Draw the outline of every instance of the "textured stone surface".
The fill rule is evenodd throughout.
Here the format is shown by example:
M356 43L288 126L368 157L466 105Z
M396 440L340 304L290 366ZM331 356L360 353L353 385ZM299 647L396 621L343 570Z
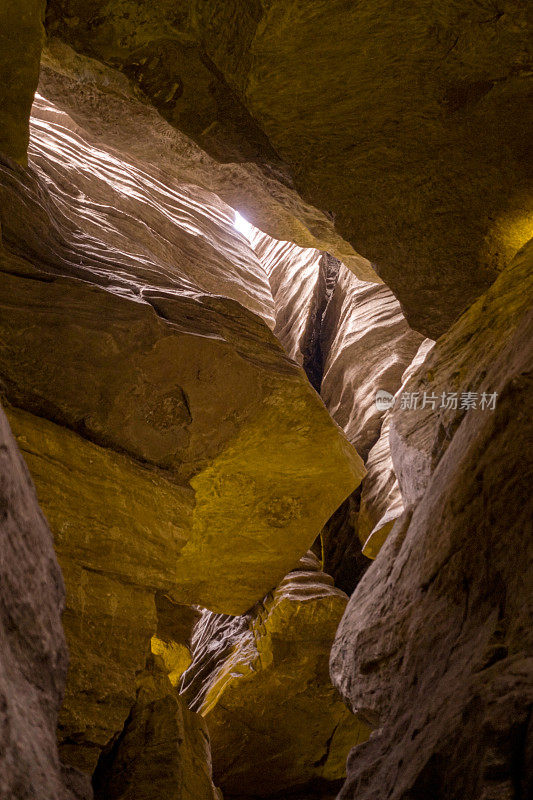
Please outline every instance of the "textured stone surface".
M456 324L453 336L441 337L424 363L403 388L406 392L418 393L418 409L414 412L395 408L391 418L390 442L393 460L405 504L410 505L423 495L433 471L452 440L455 432L469 412L464 406L462 394L469 391L476 394L477 408L481 407L483 394L498 393L508 378L502 359L511 338L531 304L533 293L531 261L532 246L528 243L485 295L472 305ZM448 401L450 393L456 393L458 408L441 408L442 393L446 393ZM427 400L435 395L437 399L435 410L429 402L422 408L425 391ZM501 364L500 374L495 368Z
M384 411L375 407L376 392L381 389L394 394L401 382L403 372L414 357L423 337L410 329L394 296L387 287L360 281L342 266L323 320L321 332L321 346L324 359L324 373L321 385L321 395L328 410L364 459L378 438Z
M193 708L201 713L207 723L210 733L215 779L227 797L266 797L292 791L307 784L310 797L316 784L325 791L344 775L346 755L350 747L366 738L367 726L351 714L341 701L329 680L327 659L336 628L347 602L346 594L333 587L332 579L320 571L316 558L310 554L248 615L234 618L206 613L195 631L193 664L183 677L182 690Z
M291 184L287 185L276 170L265 169L255 162L222 163L209 155L184 134L162 118L136 83L121 72L105 66L95 59L77 53L59 39L52 37L47 43L41 68L40 85L43 94L66 111L97 139L104 148L115 148L118 144L134 157L157 164L166 183L170 175L180 183L192 183L214 192L262 230L279 239L293 241L305 248L312 247L332 251L363 280L379 280L368 261L355 253L352 247L335 231L331 217L303 201Z
M5 162L2 169L1 379L11 418L51 524L68 591L65 622L73 663L60 722L62 758L85 771L92 767L103 744L121 727L134 699L134 675L151 647L166 659L175 682L187 661L186 643L158 637L154 592L163 592L175 603L198 603L223 612L243 613L278 582L315 538L326 520L363 476L361 460L333 423L300 370L284 353L267 326L274 324L269 282L247 241L233 228L233 211L204 189L161 180L158 171L115 150L103 150L65 114L43 100L37 100L28 171Z
M121 732L110 742L101 755L93 779L96 800L154 800L159 797L168 800L222 800L222 794L212 785L211 762L207 727L201 717L190 710L171 685L155 658L148 662L146 670L139 675L139 685L136 701Z
M361 487L360 505L357 520L358 534L363 546L363 554L374 559L396 520L403 512L404 506L400 489L393 466L389 440L390 421L392 410L388 410L383 418L379 439L370 451L365 464L367 473ZM425 339L420 346L413 360L402 375L402 384L394 396L394 404L401 407L401 397L410 378L424 361L434 344L433 340ZM401 413L410 413L406 409Z
M332 651L331 675L354 709L364 709L377 729L368 742L352 751L348 761L348 779L340 796L344 800L373 800L377 795L399 800L430 797L443 800L529 797L533 790L531 766L531 726L533 642L531 459L532 353L533 318L523 299L531 269L531 251L521 253L494 286L436 345L430 356L432 381L437 382L448 375L447 353L454 350L458 368L465 377L484 372L483 383L500 391L495 411L472 409L461 419L414 509L405 512L351 598ZM479 309L483 308L484 326L480 327Z
M2 0L0 7L0 151L25 164L29 133L29 120L30 110L38 80L42 41L44 37L43 23L45 4L45 0Z
M55 737L55 729L67 671L67 651L60 618L64 601L64 586L53 548L52 536L38 505L35 490L4 413L0 408L0 757L0 799L5 800L61 800L67 797L62 780Z
M412 326L434 339L486 288L521 245L531 236L531 187L526 166L530 124L527 97L530 87L527 5L519 0L505 0L497 6L490 0L400 2L387 0L366 4L319 0L273 0L267 4L245 0L183 3L101 0L90 5L80 0L50 0L48 27L74 46L131 74L166 117L208 146L233 123L246 133L247 149L221 157L253 159L286 182L290 180L280 158L289 166L298 189L305 197L334 218L338 231L375 264L380 275L399 297ZM213 105L213 91L221 74L232 91L230 100ZM267 135L271 149L254 147L250 119ZM197 42L207 58L198 63Z

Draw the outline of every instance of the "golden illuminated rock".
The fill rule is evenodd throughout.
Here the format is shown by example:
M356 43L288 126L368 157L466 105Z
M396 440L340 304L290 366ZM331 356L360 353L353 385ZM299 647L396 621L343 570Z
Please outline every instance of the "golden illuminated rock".
M1 166L1 262L0 373L11 419L38 488L39 499L50 521L67 586L66 629L72 665L60 722L60 740L65 761L89 771L103 745L122 724L134 699L134 674L151 648L165 659L176 683L187 662L187 652L170 636L159 636L154 594L161 591L174 603L198 604L226 613L243 613L278 582L316 537L328 516L362 479L362 461L337 428L299 368L283 352L268 326L274 324L268 280L251 248L233 227L233 211L206 190L161 181L146 165L100 149L59 109L37 100L28 171L7 163Z
M265 599L246 615L234 618L206 613L195 630L192 667L183 676L182 690L192 707L204 717L210 733L215 781L228 796L262 797L304 786L314 781L323 782L324 790L345 774L345 758L350 747L365 739L368 733L366 724L351 714L331 686L328 673L328 655L338 623L346 606L347 596L333 586L333 580L321 571L315 556L308 554Z
M116 735L102 752L93 779L96 800L155 800L160 797L166 800L222 800L222 796L212 783L208 729L200 715L190 711L169 682L158 660L153 658L148 661L146 669L139 674L136 700L121 732Z

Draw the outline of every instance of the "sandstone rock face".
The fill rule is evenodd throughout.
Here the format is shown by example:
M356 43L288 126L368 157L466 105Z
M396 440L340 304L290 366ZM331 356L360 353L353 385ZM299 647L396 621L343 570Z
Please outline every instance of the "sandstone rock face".
M408 4L384 0L369 5L319 0L258 2L214 0L181 3L104 0L89 5L78 0L49 0L48 27L79 50L120 68L134 79L164 116L221 158L251 160L286 184L290 182L287 164L301 194L332 217L339 232L376 266L378 272L399 298L413 327L434 339L477 297L485 290L530 234L531 188L526 167L530 120L524 112L530 87L527 7L519 0L506 0L498 6L488 1L418 0ZM242 131L241 140L234 145L234 129ZM232 145L221 150L220 139Z
M187 662L186 644L157 634L156 591L165 594L172 603L199 604L227 613L243 613L281 579L316 537L327 518L362 479L362 462L331 420L301 371L284 353L268 327L274 325L273 303L266 275L249 245L233 228L233 211L204 189L161 181L157 171L116 151L103 150L65 114L43 100L37 100L28 171L6 162L1 168L2 297L0 376L10 416L52 528L67 587L66 631L73 661L59 727L63 759L84 771L91 770L102 746L122 725L134 700L134 676L151 648L168 662L176 682Z
M505 270L488 292L467 310L454 327L454 336L443 336L436 344L430 355L403 388L406 392L418 395L418 407L416 412L395 408L391 418L390 441L393 461L405 503L410 506L423 495L433 472L473 404L488 414L495 399L489 395L498 394L508 378L502 355L507 352L508 343L531 304L531 244L520 250L509 269ZM493 360L492 368L488 370L489 357ZM425 393L426 407L422 409ZM500 375L496 369L502 364ZM467 397L469 391L475 396Z
M350 714L329 682L327 658L337 625L347 602L346 594L333 587L332 579L320 571L317 559L310 553L270 594L247 615L233 618L206 613L195 631L193 664L183 677L182 688L191 706L205 717L210 734L215 779L227 797L265 797L292 792L308 784L308 796L313 796L313 786L325 791L344 775L346 754L350 747L367 737L367 725Z
M3 0L0 9L0 151L25 164L29 133L29 122L30 110L38 80L42 41L44 37L43 21L45 5L45 0Z
M336 232L330 215L324 214L303 200L279 171L254 162L222 163L207 153L179 130L163 119L134 79L89 57L81 55L56 37L48 39L41 66L40 85L42 93L70 115L96 138L104 148L116 148L118 143L132 156L157 164L165 183L170 176L180 183L191 183L214 192L231 206L241 210L252 223L278 239L292 241L304 248L326 249L335 254L363 280L379 280L368 261L355 253L352 247ZM80 14L92 11L85 4ZM134 24L138 27L138 17Z
M390 422L392 409L385 414L383 419L379 439L370 451L365 466L367 473L361 487L360 507L357 519L358 534L363 546L363 554L374 559L397 518L402 514L404 507L402 496L393 466L389 440ZM425 339L420 346L412 362L403 374L401 386L396 393L394 399L394 407L401 407L403 394L410 378L425 360L434 343L431 339ZM410 413L406 408L402 413Z
M469 409L456 426L452 438L427 477L425 492L414 508L405 512L350 600L332 650L331 677L355 710L364 709L378 729L367 743L353 750L348 761L348 778L340 798L363 800L384 796L394 800L430 797L440 800L529 797L532 793L530 708L533 698L531 679L533 660L531 570L533 562L531 527L531 460L523 450L531 436L532 386L531 382L533 318L523 299L530 288L532 247L523 250L488 293L438 342L419 374L436 386L449 375L448 353L454 352L462 380L482 374L478 389L494 388L499 394L495 410ZM402 457L407 462L411 453L405 447ZM485 324L480 326L481 307Z
M55 729L67 671L67 651L61 623L61 614L64 602L64 586L53 548L52 536L38 505L34 487L4 415L0 408L0 637L1 647L0 670L0 799L5 800L61 800L67 796L62 780L55 736Z
M322 351L325 356L321 395L328 410L364 459L378 438L384 411L376 406L376 393L380 388L394 395L401 382L403 373L414 357L423 337L409 328L398 302L387 287L360 281L345 269L341 269L323 320L321 338Z
M212 784L208 729L200 716L189 710L158 666L157 660L152 660L139 679L140 684L135 703L121 733L117 734L101 754L93 779L96 800L154 800L161 797L167 800L222 800L222 795Z

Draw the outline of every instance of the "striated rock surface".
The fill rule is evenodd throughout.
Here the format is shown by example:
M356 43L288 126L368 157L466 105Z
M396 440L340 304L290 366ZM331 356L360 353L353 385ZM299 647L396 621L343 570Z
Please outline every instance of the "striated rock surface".
M339 263L329 255L312 248L301 248L292 243L274 239L248 224L244 230L268 277L274 302L276 322L274 332L288 354L302 366L315 389L320 392L323 370L320 337L322 319L339 270Z
M360 505L357 520L359 537L363 546L363 554L371 558L375 558L396 520L404 510L403 500L392 461L389 439L390 421L392 409L384 414L379 439L370 451L365 464L367 473L361 487ZM433 340L426 339L421 344L413 360L402 376L402 384L394 396L394 407L401 406L404 392L409 379L425 360L434 344ZM410 413L406 408L402 413Z
M190 711L169 682L156 659L147 662L147 668L140 676L136 701L121 732L116 735L101 754L93 779L96 800L154 800L161 797L167 800L222 800L222 796L212 783L209 737L205 723L199 715Z
M98 140L104 148L122 146L131 156L157 163L165 182L170 175L179 182L190 183L214 192L231 206L241 210L248 220L278 239L293 241L304 248L326 249L334 253L364 280L379 280L368 261L357 254L349 243L336 232L331 216L316 209L301 198L286 175L286 167L273 169L265 164L239 160L221 163L163 118L130 72L124 73L106 66L94 58L81 55L56 37L50 37L43 55L40 79L41 92L69 114ZM84 5L80 12L81 16L94 10ZM70 17L63 9L61 15L63 22ZM139 30L139 16L131 21ZM149 16L153 6L145 12ZM216 135L216 126L210 129ZM54 25L49 22L49 32Z
M317 0L273 0L268 3L218 0L145 4L142 0L102 0L89 4L74 0L49 0L47 28L81 51L120 68L137 83L166 118L187 132L220 159L252 161L285 186L292 178L301 195L331 216L338 231L374 264L379 274L399 298L411 325L433 339L442 333L491 282L530 235L531 184L528 163L530 119L527 100L531 86L527 7L521 0L504 0L497 6L490 0L417 0L409 4L383 0L370 4Z
M409 328L398 302L387 287L360 281L342 266L322 323L321 345L324 356L324 374L321 386L321 395L328 410L364 459L378 438L384 411L376 406L376 393L380 389L394 394L401 382L402 374L415 355L423 337Z
M182 689L192 708L201 713L208 725L211 741L215 780L221 787L225 797L263 797L292 792L307 785L308 797L318 790L326 792L344 775L346 755L350 747L367 737L367 726L347 710L329 681L327 659L336 628L347 602L346 595L334 587L332 579L320 571L317 559L309 553L274 591L246 615L234 618L206 613L195 630L193 663L182 679Z
M478 388L491 387L500 393L494 410L470 409L457 423L446 448L427 476L425 490L415 507L405 512L349 602L332 651L331 672L333 680L355 710L365 708L377 729L368 742L353 750L348 761L348 779L339 797L343 800L373 800L378 796L398 800L429 797L444 800L529 797L533 790L531 723L533 654L532 537L531 461L532 355L533 316L524 301L532 274L532 247L524 249L484 297L477 302L436 345L419 374L437 386L449 376L448 353L455 352L456 367L463 380L483 374ZM401 454L405 463L411 456L408 448Z
M45 0L3 0L0 9L0 151L22 163L26 163L26 153L29 136L29 116L35 90L37 86L42 43L44 38L43 22L44 18Z
M61 614L64 602L64 586L53 548L52 536L38 505L35 490L4 413L0 408L0 639L1 647L0 670L0 799L9 800L72 800L67 794L62 779L55 736L55 729L67 671L67 651L61 623Z
M329 417L299 368L285 355L266 324L273 325L273 303L266 275L249 245L233 227L233 210L201 188L161 181L156 170L117 151L102 149L64 113L40 98L36 104L28 171L6 161L0 170L2 246L0 381L11 419L51 525L67 586L66 631L73 660L59 726L63 759L82 770L90 771L103 744L121 727L134 699L134 676L151 647L167 660L176 681L188 658L180 643L157 635L156 591L174 603L199 604L227 613L243 613L282 578L317 535L327 518L362 479L362 462Z

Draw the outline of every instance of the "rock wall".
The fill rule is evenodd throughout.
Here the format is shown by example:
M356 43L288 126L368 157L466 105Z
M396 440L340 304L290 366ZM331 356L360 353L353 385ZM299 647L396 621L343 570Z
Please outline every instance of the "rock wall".
M205 719L210 734L215 780L223 790L225 798L273 797L307 787L308 797L321 797L344 776L346 756L350 747L368 736L368 725L350 713L329 681L327 658L336 629L347 602L347 595L334 587L332 578L320 571L318 560L310 553L266 598L246 615L234 618L206 613L196 628L193 643L193 663L182 679L182 694Z
M299 368L286 356L268 326L274 324L268 280L251 248L233 227L233 211L205 189L162 181L156 170L118 150L105 150L53 104L37 99L27 171L5 160L1 168L2 298L0 375L11 422L37 486L40 501L49 519L68 589L65 622L72 664L59 727L63 758L75 766L90 771L106 741L121 727L134 700L134 677L150 649L158 625L154 595L159 590L176 603L199 604L227 613L243 613L284 576L319 533L327 518L363 477L362 462L330 418Z
M274 0L266 4L247 0L150 3L149 10L141 0L104 0L88 5L77 0L49 0L48 28L78 49L130 74L167 118L216 152L203 130L219 140L233 121L253 143L252 123L266 135L270 147L220 157L251 159L272 171L283 185L292 179L300 194L330 216L339 232L371 262L402 303L409 323L427 336L436 338L483 292L531 234L531 185L528 170L530 63L526 6L519 0L505 0L497 6L490 0L396 2L381 0L370 5L320 0ZM231 95L231 102L212 98L221 78ZM240 211L263 230L268 230L243 207Z
M339 798L363 800L385 795L393 800L433 797L439 800L529 797L533 789L531 766L532 642L530 621L533 601L530 578L533 559L531 529L531 341L533 318L523 296L531 291L532 246L522 250L488 293L475 304L438 343L409 385L428 390L446 386L452 351L461 379L482 375L477 389L498 392L495 409L471 408L463 413L437 463L425 475L425 491L421 486L417 504L407 509L350 600L332 651L331 677L355 710L367 708L376 730L369 742L353 750L348 761L348 779ZM412 460L411 449L393 441L394 460L405 465Z
M45 0L3 0L0 10L0 151L22 163L26 163L26 154L29 137L29 117L34 94L38 81L41 50L44 37L43 23L44 19Z
M144 671L139 674L137 697L122 731L115 736L102 752L93 777L96 800L152 800L157 797L163 797L167 800L222 800L222 796L212 783L209 738L206 726L201 717L190 710L172 687L156 657L149 660Z
M64 602L64 586L53 548L52 536L38 505L34 487L4 414L0 408L0 637L1 647L0 670L0 799L9 800L73 800L63 784L55 737L55 729L66 677L68 659L61 618Z

